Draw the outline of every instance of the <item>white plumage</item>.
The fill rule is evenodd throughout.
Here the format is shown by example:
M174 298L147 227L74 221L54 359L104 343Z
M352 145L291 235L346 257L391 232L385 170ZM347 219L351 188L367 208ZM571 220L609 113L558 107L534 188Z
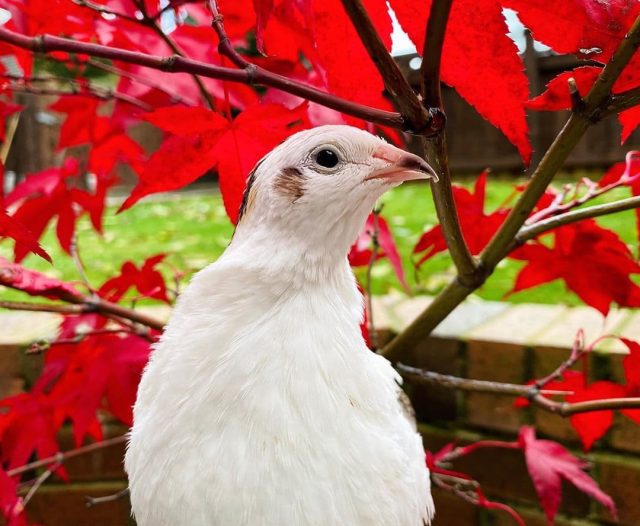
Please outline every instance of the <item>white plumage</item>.
M327 126L295 134L263 159L250 178L241 217L232 242L218 261L198 273L180 298L160 343L156 346L140 384L125 464L129 479L133 509L139 526L420 526L430 520L434 511L421 441L398 401L400 379L387 360L367 350L359 329L363 302L345 256L377 198L385 191L405 180L436 176L425 162L361 130L345 126Z

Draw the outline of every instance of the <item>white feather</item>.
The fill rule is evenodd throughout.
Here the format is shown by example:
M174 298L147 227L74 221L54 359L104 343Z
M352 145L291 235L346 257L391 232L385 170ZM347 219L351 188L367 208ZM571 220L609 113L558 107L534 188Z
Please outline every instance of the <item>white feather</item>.
M243 220L230 247L218 261L197 274L179 300L171 320L146 369L140 385L125 464L129 477L133 509L139 526L328 526L419 526L431 520L433 507L421 439L407 420L398 401L399 378L387 360L368 350L359 331L363 302L344 255L372 203L353 203L353 216L339 218L305 236L297 235L295 225L288 230L267 215L257 203L253 219ZM347 127L329 127L329 136L336 133L359 145L363 140L373 149L381 140ZM260 191L267 191L265 174ZM327 204L327 215L336 215Z

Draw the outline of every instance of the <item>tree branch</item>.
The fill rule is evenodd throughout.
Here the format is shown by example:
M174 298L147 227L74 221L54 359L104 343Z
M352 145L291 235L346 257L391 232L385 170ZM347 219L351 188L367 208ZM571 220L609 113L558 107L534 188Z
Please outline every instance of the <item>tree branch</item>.
M395 367L402 376L416 382L425 384L438 385L463 391L530 397L539 392L549 395L555 395L572 394L569 392L563 391L549 390L539 391L534 386L470 379L428 371L399 363Z
M640 104L640 86L611 96L611 101L603 114L605 116L606 116L624 111Z
M138 24L140 21L134 17L128 15L108 8L102 5L96 4L88 0L71 0L77 5L90 9L99 13L104 14L115 16L121 19L129 21L129 22Z
M247 84L268 86L309 100L349 115L375 123L401 129L406 129L405 121L398 113L381 110L356 103L340 98L307 85L268 71L255 65L245 69L226 68L175 55L163 57L90 43L81 42L70 39L45 34L31 37L25 36L0 26L0 41L34 52L47 54L57 51L76 53L134 64L168 72L179 72L197 74L204 77Z
M55 57L46 57L47 59L59 62L65 62L73 64L81 64L90 66L101 70L133 81L164 93L171 98L171 102L175 103L179 103L191 106L197 105L196 101L186 99L181 95L168 89L166 85L154 82L149 79L135 74L123 69L114 66L108 63L93 59L89 59L83 61L74 56L72 59L60 61Z
M223 56L225 56L230 59L233 64L242 69L252 68L252 64L236 51L232 45L225 28L224 23L224 18L220 12L216 0L208 0L207 3L212 15L212 20L211 25L217 35L219 40L218 47L218 52Z
M176 55L183 57L187 56L181 48L173 39L162 30L156 19L148 14L144 1L134 0L133 1L142 14L142 19L138 22L142 25L148 27L158 35L172 51ZM192 77L198 88L203 99L209 108L213 110L215 107L214 100L201 79L198 75L192 73Z
M477 265L468 248L462 232L453 195L447 149L446 135L443 127L440 132L431 138L423 138L422 143L425 157L439 175L439 183L430 183L438 217L446 243L462 283L472 285L485 278L479 275ZM421 67L421 89L424 104L432 108L438 108L444 114L441 93L440 71L444 41L449 16L453 0L432 1L425 37Z
M542 220L520 229L515 239L514 247L523 243L553 229L589 218L593 218L636 208L640 208L640 195L610 203L588 207L581 209L564 213Z
M415 382L441 386L464 391L488 393L500 395L525 397L532 403L544 410L565 417L581 413L605 410L628 409L640 409L640 397L618 398L606 399L572 403L554 401L542 395L561 395L572 394L567 392L548 390L540 391L536 385L521 385L462 378L423 370L397 363L396 368L403 376Z
M547 151L534 172L531 181L498 231L481 254L476 281L466 281L457 276L412 323L383 349L383 354L392 361L399 361L408 350L412 348L435 328L442 320L489 276L499 262L508 254L520 229L557 172L590 125L601 117L601 113L608 103L610 89L640 45L640 17L638 17L584 100L585 104L584 111L572 114L563 128Z
M3 85L3 88L14 92L29 93L39 95L47 95L62 96L66 95L87 96L105 101L112 100L118 100L125 102L145 111L151 111L153 107L142 101L131 96L113 90L100 88L89 84L83 85L77 89L66 90L57 88L51 88L35 87L29 84L30 79L28 77L20 79L25 83L11 83ZM74 82L70 79L69 84L74 86Z
M71 305L49 304L42 304L29 302L7 301L0 301L0 308L11 310L31 312L48 312L66 315L73 315L91 312L94 312L94 310L85 305Z
M58 463L62 463L68 459L118 444L125 443L129 436L125 434L98 442L90 444L89 445L59 453L50 457L44 458L7 471L7 475L11 477L42 467L49 466Z
M395 106L404 118L413 133L423 135L431 135L439 133L444 123L444 118L433 118L423 105L395 61L391 56L373 24L361 0L341 0L342 4L368 53L380 74Z

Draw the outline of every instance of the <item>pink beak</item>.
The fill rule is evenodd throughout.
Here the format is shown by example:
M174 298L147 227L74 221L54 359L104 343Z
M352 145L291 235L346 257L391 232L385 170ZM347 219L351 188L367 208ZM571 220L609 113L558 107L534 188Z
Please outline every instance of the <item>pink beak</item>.
M375 171L364 180L383 179L392 183L399 183L411 180L426 179L432 179L435 183L439 180L438 176L432 167L424 160L418 156L402 150L391 145L386 144L377 148L373 155L374 158L384 160L389 165Z

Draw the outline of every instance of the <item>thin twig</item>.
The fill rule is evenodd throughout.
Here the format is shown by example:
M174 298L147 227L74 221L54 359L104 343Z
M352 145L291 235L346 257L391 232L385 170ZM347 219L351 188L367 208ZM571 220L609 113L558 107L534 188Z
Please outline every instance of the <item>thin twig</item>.
M392 101L411 129L412 133L423 135L433 135L441 131L440 127L444 125L444 119L434 119L423 105L384 44L372 22L361 0L341 0L342 4L368 53L379 72Z
M129 95L125 94L109 89L104 89L88 85L84 85L81 90L76 89L66 90L58 88L51 88L37 87L26 84L21 84L9 83L2 86L3 88L14 92L27 93L39 95L70 96L88 96L106 101L113 99L128 103L145 111L151 111L154 107Z
M541 391L532 386L481 380L470 379L452 376L425 370L398 363L396 368L402 376L419 383L437 385L463 391L474 392L499 394L529 397L537 393L542 392L547 395L564 395L573 393L567 391L547 390Z
M139 23L139 20L134 17L128 15L124 13L110 9L102 5L96 4L88 0L72 0L75 4L80 6L85 7L102 14L108 14L133 23Z
M62 463L62 459L60 459L49 467L49 468L39 475L32 485L23 499L22 505L26 506L31 499L46 480L60 467Z
M71 458L123 443L127 441L128 435L125 434L98 442L63 452L60 452L55 455L26 464L7 471L7 475L11 477L38 468L48 466L55 463L62 463Z
M20 34L0 26L0 41L35 52L48 54L58 51L77 53L129 63L167 72L193 73L205 77L252 85L268 86L309 100L349 115L375 123L401 129L405 128L404 120L398 113L381 110L349 101L322 91L305 84L271 72L253 64L251 68L241 69L223 67L175 55L169 56L158 56L97 44L80 42L75 40L45 34L29 37Z
M90 58L85 61L80 60L75 55L72 60L59 61L56 57L45 57L49 59L61 62L68 62L72 64L84 64L106 72L114 74L120 77L126 78L140 84L164 93L170 98L172 103L181 104L192 106L198 105L196 101L190 100L175 92L170 90L166 84L157 83L150 79L130 72L107 63Z
M554 401L542 395L567 395L572 393L563 391L547 390L539 391L535 385L520 385L463 378L426 371L401 364L396 364L398 370L403 376L420 383L433 384L464 391L490 393L499 395L527 397L532 403L549 412L565 417L582 413L606 410L625 409L640 409L640 397L617 398L571 403Z
M77 239L77 235L75 232L71 239L70 248L70 254L80 278L85 286L92 294L96 293L95 289L93 288L87 275L86 270L79 253Z
M40 303L0 300L0 308L11 310L33 312L48 312L66 315L70 315L81 314L89 312L94 312L94 309L87 306L81 305L40 304Z
M142 14L142 18L139 23L153 30L165 43L172 51L176 55L182 57L187 56L184 51L171 36L165 33L156 19L148 14L144 0L133 0L136 5ZM192 74L192 77L197 86L204 101L211 110L215 109L215 105L214 100L200 77L196 74Z
M381 211L381 207L377 207L372 211L373 219L373 230L371 233L371 254L367 268L366 277L366 292L367 308L368 330L373 350L378 350L378 339L375 327L373 307L372 280L372 272L374 264L377 259L380 246L379 239L379 216Z
M605 116L621 112L631 108L640 104L640 86L629 90L612 95L611 100L605 111L603 112L603 116Z
M559 227L577 222L585 219L598 217L632 209L640 208L640 196L636 196L609 203L585 208L557 215L522 228L517 235L515 240L516 244L521 244L542 234Z
M462 232L453 195L450 170L448 158L446 134L443 126L439 133L430 138L423 138L422 143L425 157L439 175L439 183L430 183L438 218L448 248L459 275L459 282L465 286L474 287L484 280L468 247ZM440 69L446 28L453 0L432 1L426 32L420 72L423 102L429 107L439 109L444 116L441 88Z
M129 495L130 490L127 486L117 493L100 497L96 497L86 496L85 499L86 503L86 507L89 508L102 504L116 501Z

